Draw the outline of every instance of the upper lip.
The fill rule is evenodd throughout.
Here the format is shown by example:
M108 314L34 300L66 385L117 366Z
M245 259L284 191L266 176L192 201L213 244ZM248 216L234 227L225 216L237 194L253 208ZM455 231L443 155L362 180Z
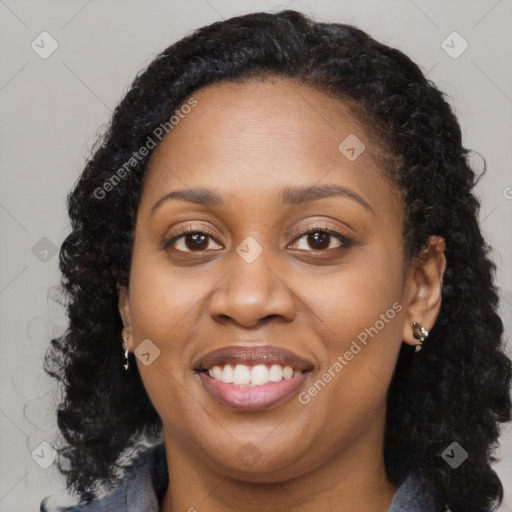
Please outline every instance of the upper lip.
M196 370L207 370L216 365L233 364L244 364L248 365L267 364L278 364L291 367L295 370L303 371L313 369L314 366L312 362L284 348L270 345L250 346L238 346L223 347L212 351L201 357L192 367Z

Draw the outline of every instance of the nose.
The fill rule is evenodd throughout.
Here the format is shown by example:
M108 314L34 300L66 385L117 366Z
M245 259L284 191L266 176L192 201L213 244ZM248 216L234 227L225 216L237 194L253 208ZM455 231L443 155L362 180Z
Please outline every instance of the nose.
M233 254L233 264L230 270L212 294L209 307L211 317L218 322L224 323L230 321L234 322L244 327L254 327L265 319L277 317L288 323L295 318L296 312L294 297L291 291L275 270L270 268L263 252L253 263L248 263L237 254Z

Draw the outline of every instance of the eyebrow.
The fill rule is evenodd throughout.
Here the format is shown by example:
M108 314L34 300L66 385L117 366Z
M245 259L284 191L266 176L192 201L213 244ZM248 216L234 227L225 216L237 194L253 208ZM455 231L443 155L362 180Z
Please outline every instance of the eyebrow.
M358 194L352 190L337 184L324 184L300 187L301 186L287 186L282 189L280 195L280 199L283 204L297 205L329 197L338 196L346 197L355 200L375 215L374 211L367 201ZM223 206L225 203L221 195L214 190L203 188L196 189L185 189L172 191L161 198L153 205L150 214L151 215L164 203L170 200L175 199L190 202L201 205L214 207Z

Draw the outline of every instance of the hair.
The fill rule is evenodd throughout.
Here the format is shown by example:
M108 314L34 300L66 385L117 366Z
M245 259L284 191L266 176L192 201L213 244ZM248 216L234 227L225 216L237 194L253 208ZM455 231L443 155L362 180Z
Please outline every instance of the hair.
M211 84L280 77L310 85L350 106L378 142L386 173L403 200L403 240L407 261L421 253L432 235L446 239L446 267L439 315L421 354L403 342L387 396L387 416L384 437L384 456L387 478L397 486L413 471L432 484L453 512L472 512L500 504L503 498L503 486L491 466L499 435L498 424L511 420L510 388L512 375L511 361L505 356L494 276L496 269L478 224L479 201L472 191L479 179L469 165L469 150L462 146L460 126L445 96L403 52L380 43L356 27L345 24L316 22L293 9L274 13L257 12L217 22L194 31L159 54L135 79L117 108L67 200L72 229L61 246L59 262L69 324L62 336L52 339L44 360L45 371L60 382L65 392L57 411L57 420L63 439L57 464L69 487L83 503L91 501L102 487L110 489L119 481L122 455L135 447L137 438L154 441L161 437L162 423L145 390L135 364L127 374L122 370L121 321L118 309L119 287L128 287L136 217L152 149L106 192L105 185L147 142L157 128L164 125L193 92ZM456 471L441 458L443 450L455 441L470 454Z

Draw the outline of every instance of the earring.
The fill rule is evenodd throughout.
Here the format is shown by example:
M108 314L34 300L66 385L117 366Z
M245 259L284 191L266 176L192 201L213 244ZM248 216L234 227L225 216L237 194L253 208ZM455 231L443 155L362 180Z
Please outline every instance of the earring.
M414 321L412 325L413 331L413 335L420 343L415 347L415 351L418 352L422 349L422 344L429 335L429 331L424 327L420 324L418 322Z
M126 373L128 371L129 363L129 352L127 347L128 339L128 338L125 334L123 337L124 342L123 345L124 350L123 361L123 365L122 365Z

